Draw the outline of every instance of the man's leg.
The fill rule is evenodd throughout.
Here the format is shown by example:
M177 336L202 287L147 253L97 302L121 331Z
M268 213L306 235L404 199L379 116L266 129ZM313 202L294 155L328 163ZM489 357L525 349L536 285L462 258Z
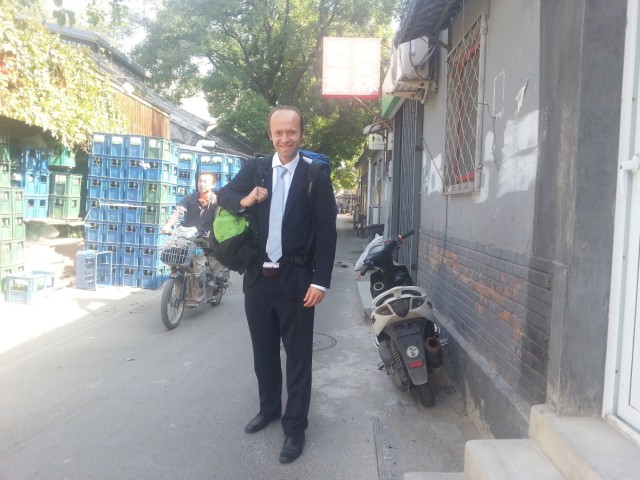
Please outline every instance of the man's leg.
M280 417L282 409L281 401L282 391L282 375L280 355L280 332L278 318L273 308L274 292L273 286L277 285L277 279L260 277L254 284L246 289L245 296L245 310L252 342L254 361L254 369L257 377L260 403L260 414L273 419Z
M287 316L281 324L286 355L287 403L285 413L282 419L282 425L285 435L291 435L296 436L304 433L308 425L308 415L310 403L312 378L312 362L314 315L314 308L304 308L302 322L297 317L297 303L303 300L286 299L289 303Z

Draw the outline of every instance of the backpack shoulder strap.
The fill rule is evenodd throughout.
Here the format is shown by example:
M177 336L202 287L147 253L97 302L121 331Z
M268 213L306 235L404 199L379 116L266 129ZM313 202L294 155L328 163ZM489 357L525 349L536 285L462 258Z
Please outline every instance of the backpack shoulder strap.
M322 164L315 162L311 162L307 175L307 198L312 201L316 200L314 195L315 191L314 185L319 173L322 168Z

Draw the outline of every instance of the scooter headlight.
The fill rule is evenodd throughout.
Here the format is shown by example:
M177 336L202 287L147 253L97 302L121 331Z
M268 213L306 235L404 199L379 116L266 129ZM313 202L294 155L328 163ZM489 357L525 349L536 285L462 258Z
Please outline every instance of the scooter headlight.
M391 302L391 305L396 314L401 317L404 317L409 313L411 298L401 298Z

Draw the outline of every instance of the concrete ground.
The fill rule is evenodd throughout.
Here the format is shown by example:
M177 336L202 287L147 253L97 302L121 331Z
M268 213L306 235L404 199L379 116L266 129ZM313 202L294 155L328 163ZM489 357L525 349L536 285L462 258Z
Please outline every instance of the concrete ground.
M196 309L186 314L182 324L172 332L164 331L159 318L160 291L111 286L93 291L77 289L72 285L57 289L47 298L32 305L0 302L0 389L10 393L0 400L0 423L5 425L5 435L0 434L0 478L14 480L38 478L113 478L194 478L269 478L342 479L401 478L407 472L462 472L465 441L479 437L452 382L442 372L434 376L436 407L425 408L408 393L398 391L378 366L380 360L374 346L374 336L365 310L370 306L367 281L356 282L353 265L367 242L353 235L350 215L338 216L339 238L332 287L325 301L316 311L312 405L305 454L288 469L276 464L281 432L276 425L251 437L241 429L256 411L255 386L243 313L240 276L232 274L232 286L216 309ZM102 451L85 453L91 457L82 461L74 456L74 448L82 448L83 432L93 432L90 443L120 425L130 436L130 413L126 407L133 393L138 404L162 384L166 393L181 370L168 371L173 356L176 369L185 369L179 384L189 399L183 410L169 402L174 417L169 435L176 438L174 459L153 454L161 438L150 438L144 453L156 462L137 466L140 470L128 476L104 460L107 453L120 458L122 465L135 464L138 446L108 442ZM117 378L120 374L110 369L114 359L139 367L134 377L117 380L117 390L102 392L108 386L97 378ZM143 408L136 414L135 427L154 431L164 419ZM42 397L65 398L69 389L88 388L59 412ZM64 383L58 384L47 367L61 361L61 354L70 365ZM186 452L193 463L189 476L175 475ZM32 256L26 269L47 270L42 256ZM101 402L110 407L111 419L97 412ZM144 357L162 358L161 363L144 365ZM147 392L140 384L157 377ZM18 439L6 435L7 429L21 432ZM191 437L200 446L184 450ZM238 463L238 445L248 449ZM220 412L212 417L217 428L212 432L208 414ZM217 474L207 474L213 461ZM226 369L220 360L231 359ZM75 470L67 470L75 457ZM7 468L16 474L7 477ZM45 422L35 426L35 419ZM70 413L73 407L81 414Z

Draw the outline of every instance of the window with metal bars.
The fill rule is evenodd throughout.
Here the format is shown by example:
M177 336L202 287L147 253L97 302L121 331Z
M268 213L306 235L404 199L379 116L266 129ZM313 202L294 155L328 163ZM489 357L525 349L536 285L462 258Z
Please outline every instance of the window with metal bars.
M481 17L479 17L468 30L460 41L450 53L447 60L447 85L444 170L444 193L459 193L475 191L479 182L476 182L477 169L479 152L477 148L478 136L478 118L481 46Z

